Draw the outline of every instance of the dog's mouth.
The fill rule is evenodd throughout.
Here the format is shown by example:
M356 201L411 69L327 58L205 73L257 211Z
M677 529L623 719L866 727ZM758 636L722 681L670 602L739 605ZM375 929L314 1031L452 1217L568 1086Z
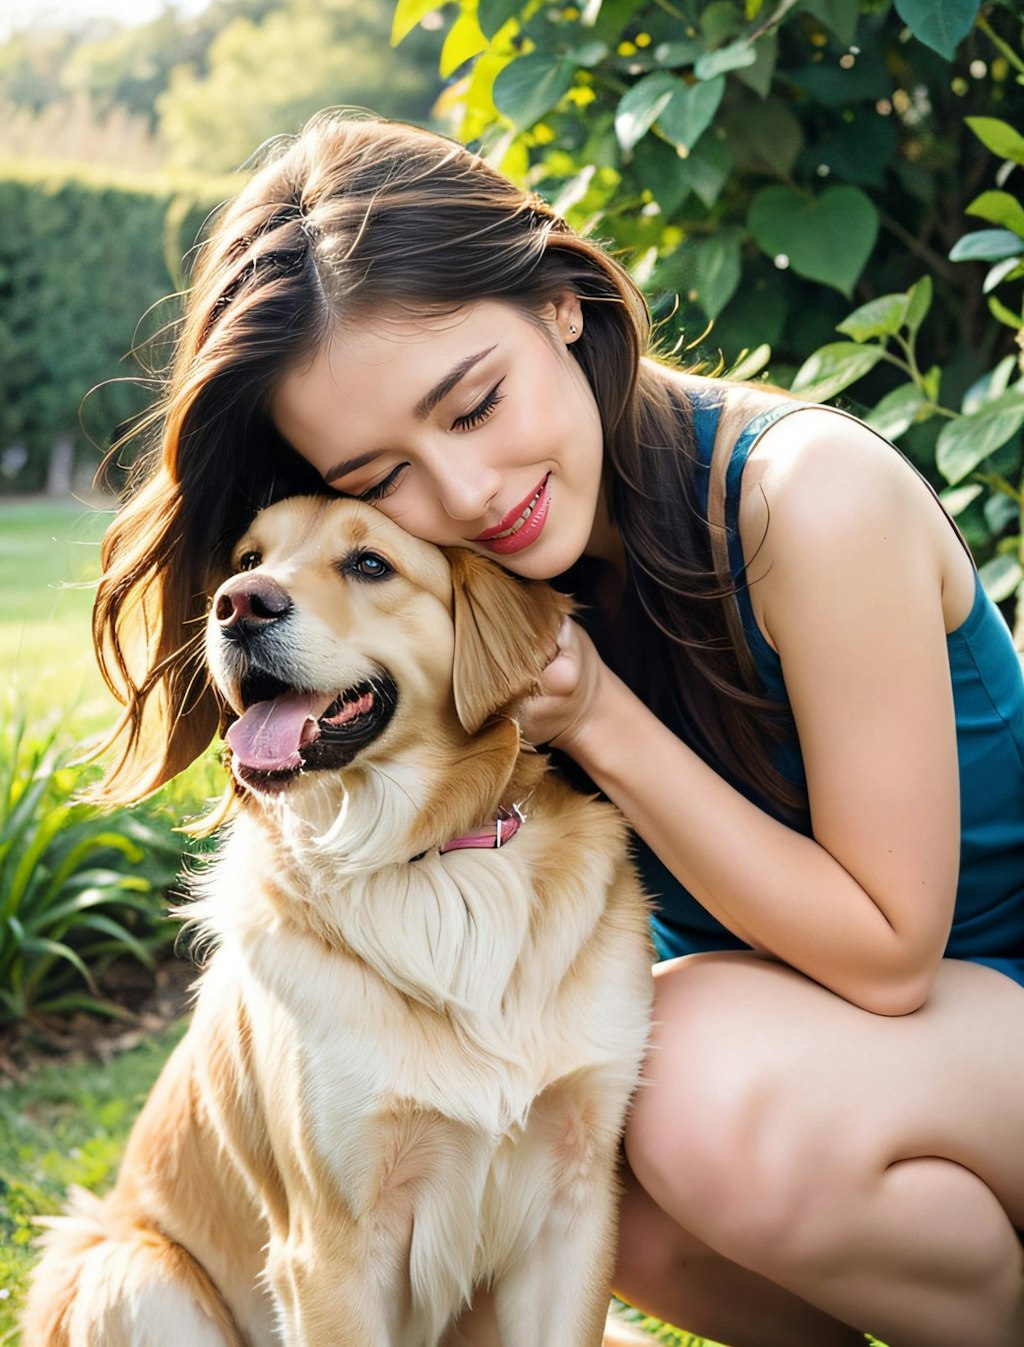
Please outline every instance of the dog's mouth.
M232 751L232 768L237 778L250 789L267 793L278 792L304 771L341 769L383 732L397 707L398 689L393 679L384 671L343 691L327 693L295 689L262 670L250 669L242 678L240 690L244 713L228 728L225 737Z

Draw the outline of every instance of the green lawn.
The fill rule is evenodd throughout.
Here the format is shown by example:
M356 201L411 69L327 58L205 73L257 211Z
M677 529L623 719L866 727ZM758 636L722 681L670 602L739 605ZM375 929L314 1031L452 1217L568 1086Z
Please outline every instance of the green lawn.
M35 718L50 712L64 714L91 731L113 722L116 706L103 685L92 656L89 626L94 583L99 571L99 542L110 515L105 511L72 501L0 498L0 685L11 687Z

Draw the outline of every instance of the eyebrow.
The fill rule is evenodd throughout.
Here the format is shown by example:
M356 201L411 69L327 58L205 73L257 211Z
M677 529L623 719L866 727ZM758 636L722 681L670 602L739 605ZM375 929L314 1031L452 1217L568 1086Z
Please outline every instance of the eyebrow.
M467 356L453 367L415 404L414 413L418 420L425 420L436 407L478 363L495 349L496 343L484 349ZM371 451L340 462L329 469L324 475L324 481L329 484L377 458L378 452Z

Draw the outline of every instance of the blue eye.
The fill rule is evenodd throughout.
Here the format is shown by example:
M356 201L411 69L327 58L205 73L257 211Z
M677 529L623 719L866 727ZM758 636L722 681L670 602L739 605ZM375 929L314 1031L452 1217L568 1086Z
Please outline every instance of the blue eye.
M343 564L342 569L347 573L363 578L373 580L385 578L393 573L393 569L387 561L377 554L369 551L357 551L348 557Z

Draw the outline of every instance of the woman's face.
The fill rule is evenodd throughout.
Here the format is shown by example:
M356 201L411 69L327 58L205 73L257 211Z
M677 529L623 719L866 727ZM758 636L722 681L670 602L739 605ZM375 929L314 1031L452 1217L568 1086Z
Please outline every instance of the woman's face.
M290 370L277 386L270 409L277 428L334 490L368 501L417 537L442 545L467 545L528 578L550 578L564 572L584 551L613 556L615 540L601 505L603 433L593 392L568 347L580 334L583 321L577 297L568 294L535 317L504 301L482 300L443 315L379 314L337 330L310 361Z

